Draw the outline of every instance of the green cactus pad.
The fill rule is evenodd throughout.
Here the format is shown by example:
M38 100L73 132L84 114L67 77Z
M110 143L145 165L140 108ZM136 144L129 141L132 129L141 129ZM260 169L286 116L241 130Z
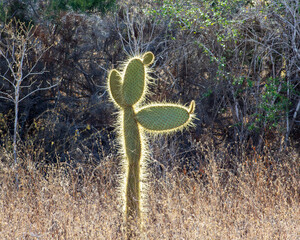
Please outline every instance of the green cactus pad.
M154 56L152 52L147 52L143 55L142 59L143 57L143 63L147 66L153 63L154 60Z
M140 59L136 58L132 58L126 67L125 72L123 86L123 92L124 100L127 105L131 105L131 106L137 103L141 98L143 94L145 87L146 78L145 67L143 63Z
M137 120L146 130L155 131L165 131L174 130L183 126L189 121L190 115L188 111L185 107L178 105L151 105L141 109L136 115Z
M122 79L120 74L117 70L113 69L114 70L110 71L108 79L109 79L109 91L113 100L120 106L122 106L124 105L123 101L124 102L122 94Z

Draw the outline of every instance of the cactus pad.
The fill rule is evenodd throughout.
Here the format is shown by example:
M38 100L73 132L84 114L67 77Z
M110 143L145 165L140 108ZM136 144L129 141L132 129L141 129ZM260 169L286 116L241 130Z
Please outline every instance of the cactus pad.
M109 78L108 76L109 82L109 87L112 98L115 102L116 103L120 106L122 106L124 103L122 95L122 79L120 74L117 70L113 69L109 74Z
M133 105L137 103L141 98L145 89L145 79L146 75L145 68L143 63L140 59L136 58L135 58L131 60L130 60L125 70L123 86L123 94L125 103L132 106Z
M159 105L155 105L151 106L151 105L143 108L136 114L136 118L139 123L147 130L156 131L166 131L173 130L185 125L189 121L190 117L188 110L184 107L180 105L167 105L161 104Z
M143 63L147 66L153 63L154 60L154 56L152 52L147 52L143 55L142 59L143 57Z

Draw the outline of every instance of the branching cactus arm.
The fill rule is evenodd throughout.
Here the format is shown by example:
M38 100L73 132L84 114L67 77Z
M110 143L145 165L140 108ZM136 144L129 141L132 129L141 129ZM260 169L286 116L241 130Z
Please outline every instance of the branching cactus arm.
M193 115L195 102L192 101L189 108L183 106L178 104L155 104L143 107L136 113L136 118L139 124L146 130L150 132L156 132L160 133L174 131L179 130L191 123L191 119Z

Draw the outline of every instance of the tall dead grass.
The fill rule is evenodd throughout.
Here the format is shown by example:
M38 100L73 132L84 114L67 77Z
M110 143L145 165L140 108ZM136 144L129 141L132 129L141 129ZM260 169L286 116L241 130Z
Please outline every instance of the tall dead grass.
M145 221L143 230L140 234L140 239L283 239L294 240L299 239L300 233L299 176L299 155L292 151L286 154L271 156L267 156L269 164L258 155L254 155L246 161L237 164L237 168L233 171L222 166L221 161L216 152L212 151L206 153L208 164L193 175L175 168L169 170L161 177L155 177L155 172L149 179L148 217ZM29 160L23 159L24 166L16 171L9 166L9 161L2 161L0 169L0 239L125 239L125 234L118 199L116 182L117 174L115 165L116 161L111 156L107 156L98 167L89 172L79 168L74 168L66 164L53 165L43 170L37 167ZM18 191L14 183L16 172L20 180Z

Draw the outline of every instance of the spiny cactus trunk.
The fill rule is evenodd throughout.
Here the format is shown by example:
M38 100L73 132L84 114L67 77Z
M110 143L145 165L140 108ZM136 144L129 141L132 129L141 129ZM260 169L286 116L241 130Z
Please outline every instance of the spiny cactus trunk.
M141 196L140 189L140 164L142 155L141 142L141 138L139 128L136 120L135 119L135 113L133 107L129 105L129 107L124 108L123 124L124 134L125 151L127 158L127 165L128 163L126 182L126 204L125 208L126 212L127 231L130 236L131 234L132 229L130 229L132 221L140 221L141 214L140 203Z

